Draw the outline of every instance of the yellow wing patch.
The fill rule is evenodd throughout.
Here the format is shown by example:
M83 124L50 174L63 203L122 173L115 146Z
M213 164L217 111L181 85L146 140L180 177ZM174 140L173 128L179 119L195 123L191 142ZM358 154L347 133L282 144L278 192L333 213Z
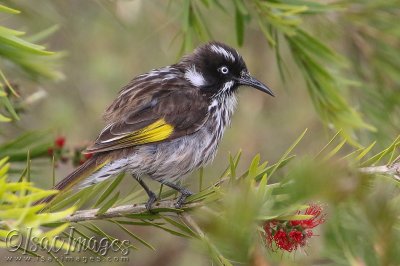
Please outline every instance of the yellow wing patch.
M162 118L138 130L106 140L97 142L92 146L87 148L85 152L88 153L92 153L108 151L145 144L150 143L158 142L166 139L171 136L174 130L173 126L169 124Z
M128 143L132 145L136 145L149 143L161 141L166 139L172 134L174 129L172 125L168 124L164 119L160 119L155 122L137 131L131 133L126 136L118 142L121 143Z

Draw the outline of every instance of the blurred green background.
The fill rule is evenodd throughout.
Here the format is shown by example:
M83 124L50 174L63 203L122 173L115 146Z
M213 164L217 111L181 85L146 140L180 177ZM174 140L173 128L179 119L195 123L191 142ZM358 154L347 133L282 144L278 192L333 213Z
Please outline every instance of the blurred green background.
M23 13L18 16L2 16L2 25L32 33L57 25L58 29L42 42L51 51L62 51L64 55L60 62L60 69L64 76L61 80L32 82L16 69L4 69L7 78L18 86L23 98L42 90L46 92L46 97L29 105L17 125L2 125L2 139L14 138L21 130L50 129L54 137L61 135L66 137L68 146L81 146L94 139L104 125L101 117L104 109L112 102L118 91L134 77L149 70L174 63L180 58L182 51L182 31L183 1L140 0L90 1L72 0L64 1L39 0L35 1L14 0L5 2ZM259 153L264 160L276 162L306 127L310 130L296 148L296 154L304 155L317 153L337 130L323 124L315 109L302 74L292 59L287 45L282 45L281 54L288 70L283 81L279 73L276 56L254 18L247 17L243 46L239 47L235 30L235 5L228 1L218 1L224 4L225 10L197 3L197 9L202 15L211 34L211 38L236 47L244 58L251 73L272 88L276 97L269 97L248 88L241 88L239 94L239 104L230 129L226 132L214 163L205 169L206 185L211 185L226 167L228 154L243 150L241 168L246 169L254 155ZM346 84L346 88L336 88L348 101L350 106L361 113L361 118L379 129L375 132L366 130L358 132L361 145L368 145L374 140L378 140L377 151L391 142L399 132L399 77L394 69L400 64L398 51L400 27L392 19L399 15L398 1L376 1L343 1L343 6L330 13L306 16L303 27L344 56L348 61L345 72L335 73L351 80L361 82L357 85ZM151 228L132 227L134 231L153 244L157 252L145 249L130 254L130 265L210 265L210 261L190 242ZM296 260L290 255L271 254L276 260L275 265L323 265L325 261L315 261L321 251L319 238L312 240L306 256L301 250L295 254ZM33 179L40 187L51 187L51 162L43 159L43 166ZM72 165L61 165L55 172L58 180L72 170ZM390 39L372 39L381 28L383 33L394 34ZM135 182L129 178L125 178L119 190L124 191ZM195 36L193 46L205 41L202 37ZM193 178L187 181L195 189L198 185ZM115 234L123 239L123 232L115 230ZM363 30L371 35L362 39ZM350 145L343 150L350 151ZM327 4L333 1L320 1Z

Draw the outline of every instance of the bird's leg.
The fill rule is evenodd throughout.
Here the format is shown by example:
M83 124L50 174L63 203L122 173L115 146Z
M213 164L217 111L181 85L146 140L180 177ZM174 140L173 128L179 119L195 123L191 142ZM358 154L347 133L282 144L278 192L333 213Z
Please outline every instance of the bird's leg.
M145 191L147 194L149 198L145 206L148 211L151 211L152 207L152 206L157 199L157 197L155 193L149 189L149 188L142 179L134 175L133 176L142 187Z
M186 198L194 194L194 193L185 188L182 187L176 184L166 181L161 181L161 183L175 190L176 190L181 194L177 201L176 200L175 207L177 208L181 208L183 203L184 203Z

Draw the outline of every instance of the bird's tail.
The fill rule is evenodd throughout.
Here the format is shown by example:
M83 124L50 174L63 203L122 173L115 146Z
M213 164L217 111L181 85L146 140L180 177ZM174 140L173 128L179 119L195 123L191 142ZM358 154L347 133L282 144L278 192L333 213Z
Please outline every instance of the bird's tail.
M58 194L47 197L41 200L34 203L34 205L51 202L55 197L65 192L69 189L95 172L101 168L108 163L107 157L99 156L95 155L89 159L77 168L58 183L54 187L53 189L61 191Z

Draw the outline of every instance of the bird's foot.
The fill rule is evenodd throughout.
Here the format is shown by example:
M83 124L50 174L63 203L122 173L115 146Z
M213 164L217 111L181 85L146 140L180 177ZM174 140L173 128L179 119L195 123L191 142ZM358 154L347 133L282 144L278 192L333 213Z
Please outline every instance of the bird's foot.
M177 201L176 200L175 207L179 209L180 209L184 203L187 197L188 197L194 194L194 193L186 189L182 189L180 192L181 194Z
M157 197L155 193L151 191L149 191L148 194L149 197L147 203L146 202L145 206L147 210L147 211L152 212L152 205L157 201Z

